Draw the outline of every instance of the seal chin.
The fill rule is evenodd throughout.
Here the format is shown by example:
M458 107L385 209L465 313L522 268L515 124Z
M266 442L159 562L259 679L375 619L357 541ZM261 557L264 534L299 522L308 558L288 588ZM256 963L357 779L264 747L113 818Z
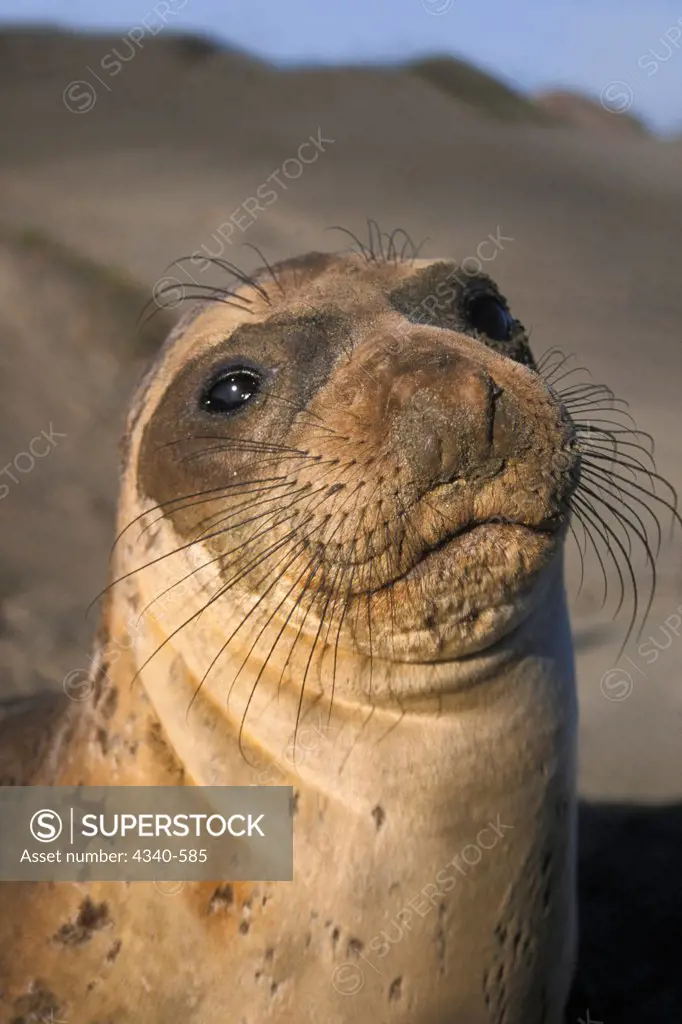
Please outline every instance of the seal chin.
M364 597L365 615L357 615L353 641L362 653L394 661L415 662L457 660L490 648L516 629L537 605L560 558L564 531L560 522L549 521L540 527L511 522L491 521L473 524L426 553L407 573ZM384 627L371 629L374 621Z

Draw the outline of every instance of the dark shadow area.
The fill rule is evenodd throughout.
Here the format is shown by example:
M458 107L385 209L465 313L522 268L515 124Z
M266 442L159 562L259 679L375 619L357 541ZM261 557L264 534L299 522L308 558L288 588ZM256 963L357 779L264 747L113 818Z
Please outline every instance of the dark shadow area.
M659 806L580 804L579 880L580 924L580 949L578 970L566 1017L567 1024L576 1024L581 1017L587 1024L587 1009L593 1022L601 1021L605 1024L672 1024L682 1019L682 803Z

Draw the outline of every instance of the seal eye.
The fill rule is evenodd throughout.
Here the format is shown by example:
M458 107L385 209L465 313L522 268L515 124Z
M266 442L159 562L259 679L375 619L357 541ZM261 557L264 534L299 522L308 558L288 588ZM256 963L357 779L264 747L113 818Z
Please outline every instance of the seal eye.
M512 316L499 299L491 295L481 295L472 300L468 309L468 317L473 328L494 341L507 341L511 338L515 322Z
M237 368L222 374L205 392L201 400L201 407L207 412L217 414L227 414L232 413L246 405L260 390L262 382L260 376L251 369Z

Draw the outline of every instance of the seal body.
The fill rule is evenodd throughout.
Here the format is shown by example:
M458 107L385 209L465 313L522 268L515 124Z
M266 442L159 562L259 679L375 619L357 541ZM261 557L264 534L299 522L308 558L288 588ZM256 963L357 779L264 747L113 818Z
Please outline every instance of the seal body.
M288 1019L333 1024L379 1021L419 1024L560 1024L572 974L575 930L575 697L573 660L561 571L562 545L577 468L569 420L533 366L522 329L489 279L463 279L449 263L317 256L288 262L224 302L199 307L174 332L137 395L128 423L115 558L92 674L93 699L61 713L28 711L5 724L3 775L32 784L201 785L290 784L296 786L293 883L189 883L171 896L148 884L4 885L0 979L7 1021L34 1020L39 1012L78 1020L257 1024ZM428 322L415 314L428 299Z

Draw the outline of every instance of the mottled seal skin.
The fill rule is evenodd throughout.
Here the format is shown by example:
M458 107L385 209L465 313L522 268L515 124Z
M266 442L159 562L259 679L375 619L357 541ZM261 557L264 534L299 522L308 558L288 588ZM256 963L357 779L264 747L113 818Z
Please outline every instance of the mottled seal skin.
M2 774L17 782L71 784L292 784L296 787L295 876L293 883L188 884L172 897L147 884L5 885L0 892L0 981L3 1021L32 1022L42 1013L89 1024L260 1024L289 1020L319 1024L560 1024L574 964L575 752L577 722L573 658L562 576L562 549L579 466L570 418L535 368L525 333L488 277L463 274L450 262L311 254L285 263L191 311L173 332L133 401L125 441L117 542L96 652L92 701L59 710L25 709L5 724Z

